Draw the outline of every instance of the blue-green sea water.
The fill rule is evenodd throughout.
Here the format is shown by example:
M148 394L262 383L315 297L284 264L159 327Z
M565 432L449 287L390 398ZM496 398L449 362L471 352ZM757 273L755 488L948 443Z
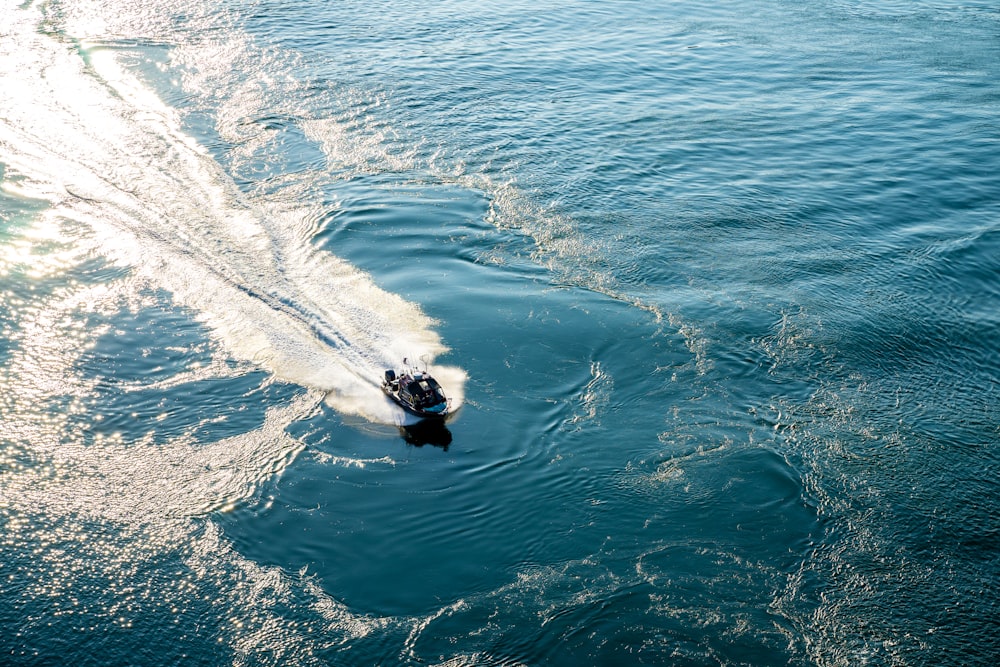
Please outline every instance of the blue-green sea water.
M987 0L611 1L6 0L0 9L0 665L209 665L995 665L1000 648L1000 9ZM424 360L458 410L442 428L413 423L380 393L380 377L407 358Z

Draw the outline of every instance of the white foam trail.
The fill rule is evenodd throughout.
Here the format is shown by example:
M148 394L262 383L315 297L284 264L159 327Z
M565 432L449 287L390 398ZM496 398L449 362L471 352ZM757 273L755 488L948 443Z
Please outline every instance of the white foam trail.
M403 357L432 359L446 351L430 320L417 306L379 288L369 276L348 263L313 247L303 230L314 213L306 206L267 210L248 201L209 154L181 130L177 114L121 65L117 52L94 46L79 53L38 30L38 9L4 9L9 24L0 40L0 163L29 180L31 195L49 200L61 216L89 225L105 253L132 267L149 282L169 290L179 303L196 310L234 357L253 362L282 379L329 392L327 402L336 409L386 423L404 423L405 415L383 397L378 385L383 369L397 366ZM462 403L465 374L461 369L433 366L457 408Z

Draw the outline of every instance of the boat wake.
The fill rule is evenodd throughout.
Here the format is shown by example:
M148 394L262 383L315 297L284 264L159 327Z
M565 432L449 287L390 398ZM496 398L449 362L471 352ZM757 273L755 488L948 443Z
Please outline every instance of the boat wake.
M415 305L382 289L363 271L313 245L314 221L322 213L316 205L258 200L245 196L211 155L182 130L177 112L163 102L121 63L124 51L98 44L74 43L40 31L41 11L31 7L14 12L0 44L0 75L6 92L0 102L0 157L6 181L19 181L18 195L48 202L50 219L85 228L96 252L130 268L137 288L167 289L179 304L196 312L232 356L264 368L278 378L326 392L328 404L336 410L391 424L407 424L406 414L387 400L378 387L382 371L407 355L432 359L447 351L429 318ZM461 369L434 365L454 401L460 404L465 374Z

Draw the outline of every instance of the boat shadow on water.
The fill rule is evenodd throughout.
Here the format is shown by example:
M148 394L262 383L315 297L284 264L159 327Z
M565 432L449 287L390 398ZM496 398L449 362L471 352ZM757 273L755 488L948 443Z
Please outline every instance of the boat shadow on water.
M399 427L400 434L407 443L416 446L432 445L447 450L452 441L452 434L443 421L435 420L424 420L415 423Z

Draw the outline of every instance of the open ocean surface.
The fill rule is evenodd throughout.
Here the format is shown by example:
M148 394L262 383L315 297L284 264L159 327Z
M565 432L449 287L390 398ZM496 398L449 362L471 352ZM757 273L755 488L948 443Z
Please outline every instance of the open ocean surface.
M996 665L1000 649L1000 7L984 0L629 1L313 0L2 0L0 33L0 665L209 665ZM423 356L461 410L443 429L410 425L377 389L381 373Z

